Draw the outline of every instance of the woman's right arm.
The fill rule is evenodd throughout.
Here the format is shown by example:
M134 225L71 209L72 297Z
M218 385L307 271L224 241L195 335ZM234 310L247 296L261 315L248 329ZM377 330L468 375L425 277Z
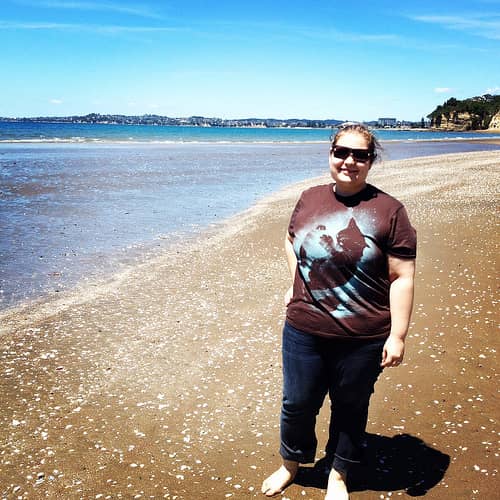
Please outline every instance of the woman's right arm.
M287 232L285 239L285 250L288 266L290 272L292 284L285 294L285 307L289 303L292 297L293 293L293 282L294 282L297 265L297 259L293 247L293 239L289 233Z

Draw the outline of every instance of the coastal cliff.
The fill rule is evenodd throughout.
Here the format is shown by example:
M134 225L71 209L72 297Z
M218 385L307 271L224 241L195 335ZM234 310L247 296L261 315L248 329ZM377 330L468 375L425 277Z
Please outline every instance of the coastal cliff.
M458 100L452 97L442 105L440 105L431 113L427 117L431 119L431 127L436 129L450 131L486 130L487 129L500 129L500 95L495 95L485 94L485 95L463 100Z
M464 131L473 130L475 123L478 119L478 117L467 112L463 112L461 113L452 111L446 114L442 114L433 121L431 121L431 126L440 129L450 131ZM489 128L487 127L479 127L482 128Z
M490 122L489 127L487 128L491 129L498 130L500 131L500 110L499 112L495 114Z
M479 115L473 114L466 112L451 112L447 115L443 114L440 117L440 125L432 124L433 127L443 130L450 131L459 131L482 130L488 129L489 130L500 130L500 110L489 121L484 119Z
M500 95L485 94L477 97L471 97L470 99L458 100L453 97L440 105L431 113L427 117L431 119L431 127L440 130L452 130L456 131L477 130L483 130L500 128Z

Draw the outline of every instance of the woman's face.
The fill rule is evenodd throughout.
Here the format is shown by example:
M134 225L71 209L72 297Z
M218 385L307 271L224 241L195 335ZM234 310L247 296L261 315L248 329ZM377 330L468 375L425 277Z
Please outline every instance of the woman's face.
M366 179L372 163L372 158L364 159L367 155L363 152L368 150L369 143L366 137L359 132L349 131L340 136L334 146L334 151L330 152L329 162L331 175L336 184L336 192L341 195L349 196L360 192L366 185ZM347 153L350 153L344 160L338 156L346 156ZM358 152L349 150L365 150ZM338 153L335 152L335 148L338 148ZM347 150L342 148L349 148Z

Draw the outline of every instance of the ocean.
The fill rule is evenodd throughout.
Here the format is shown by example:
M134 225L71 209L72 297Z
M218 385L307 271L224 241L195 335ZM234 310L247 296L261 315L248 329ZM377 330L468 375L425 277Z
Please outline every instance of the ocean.
M67 290L79 283L91 282L110 275L174 243L179 243L247 208L264 196L292 183L323 174L327 171L328 143L331 129L245 129L63 124L0 123L0 310ZM484 134L381 130L376 133L383 145L383 159L397 159L446 153L500 149L500 145L477 141L489 137Z
M220 128L177 126L161 126L63 123L0 122L0 143L148 143L192 143L199 142L232 143L236 142L255 143L323 142L328 140L332 132L332 129L276 128ZM479 134L475 132L451 132L411 130L383 129L377 131L378 138L383 141L456 140L471 140L491 137L498 138L498 135Z

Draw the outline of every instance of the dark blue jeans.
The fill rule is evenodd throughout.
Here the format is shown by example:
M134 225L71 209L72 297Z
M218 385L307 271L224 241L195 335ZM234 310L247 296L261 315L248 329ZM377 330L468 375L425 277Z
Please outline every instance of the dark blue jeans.
M280 453L284 459L305 463L314 462L317 444L315 429L316 418L328 392L331 400L331 415L326 453L337 471L346 473L352 464L360 462L365 438L369 401L374 389L374 385L382 369L380 366L384 340L358 341L347 341L324 338L300 331L285 322L282 347L284 383L280 427L281 440Z

